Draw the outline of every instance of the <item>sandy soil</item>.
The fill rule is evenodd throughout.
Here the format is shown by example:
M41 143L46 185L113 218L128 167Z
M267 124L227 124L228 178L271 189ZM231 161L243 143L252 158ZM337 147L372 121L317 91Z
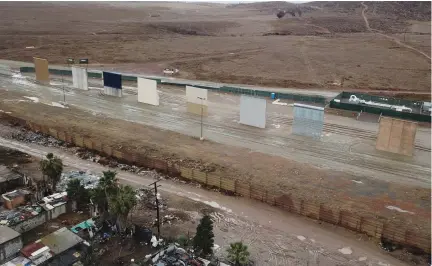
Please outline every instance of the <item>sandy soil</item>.
M248 6L231 7L219 4L172 3L140 3L114 4L92 3L1 3L0 8L0 58L31 61L33 56L46 57L50 63L64 64L66 57L89 58L91 63L97 66L111 64L116 68L133 72L160 74L164 67L176 67L180 69L180 77L224 82L285 87L347 89L394 89L430 92L430 62L408 49L400 47L384 37L368 32L362 19L360 3L355 4L347 13L336 8L311 9L300 17L288 17L278 20L272 10ZM422 22L397 20L381 16L372 9L368 17L372 26L387 33L400 33L413 24L410 40L416 39L416 46L430 54L430 34L418 29ZM393 65L398 68L389 70ZM274 36L281 33L286 36ZM416 38L423 35L427 38Z

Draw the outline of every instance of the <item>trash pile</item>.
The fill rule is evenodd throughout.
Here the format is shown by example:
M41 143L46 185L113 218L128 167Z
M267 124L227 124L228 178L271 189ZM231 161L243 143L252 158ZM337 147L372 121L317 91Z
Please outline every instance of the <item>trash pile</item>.
M89 172L83 171L71 171L66 173L62 173L60 180L57 186L57 190L60 191L66 191L67 185L70 180L75 179L79 179L82 185L87 189L94 189L98 185L100 177Z
M156 209L157 205L156 204L156 199L154 194L154 190L149 188L141 188L136 190L136 196L138 200L137 208L142 209ZM167 205L165 201L161 198L160 194L158 192L158 198L159 208L162 209L166 209Z
M32 205L30 206L24 206L16 207L15 209L11 210L4 210L0 212L0 225L12 226L38 215L43 211L42 207L38 205Z
M209 265L211 262L201 258L195 257L193 254L189 253L184 249L179 247L174 244L170 244L167 248L160 251L154 254L146 255L146 262L150 262L154 266L167 266L171 265L186 266L202 266ZM223 265L221 264L212 264L215 265ZM228 266L230 265L222 264Z
M36 133L25 129L21 129L21 133L14 134L13 133L12 138L17 140L20 141L28 143L35 143L43 146L54 147L64 147L65 143L50 136L45 135L41 133Z

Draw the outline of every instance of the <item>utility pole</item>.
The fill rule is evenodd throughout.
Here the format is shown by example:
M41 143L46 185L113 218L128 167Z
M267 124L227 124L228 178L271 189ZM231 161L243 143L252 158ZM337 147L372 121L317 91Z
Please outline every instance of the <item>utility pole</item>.
M148 185L149 186L154 186L156 202L157 212L157 220L158 238L158 242L160 238L160 218L159 205L158 196L157 187L159 187L161 186L156 184L160 181L162 180L158 180Z
M200 139L201 141L204 140L203 133L203 100L206 100L206 98L200 97L196 97L201 100L201 124Z

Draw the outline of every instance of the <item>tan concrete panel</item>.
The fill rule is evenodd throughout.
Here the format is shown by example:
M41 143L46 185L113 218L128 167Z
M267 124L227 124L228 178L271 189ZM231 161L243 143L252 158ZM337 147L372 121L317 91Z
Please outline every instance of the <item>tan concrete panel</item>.
M414 145L417 127L417 123L415 122L387 117L382 117L380 121L380 125L376 145L376 149L408 156L412 156L414 149Z
M403 133L401 141L400 154L402 154L408 156L412 156L414 151L414 146L417 128L417 123L413 122L405 122L404 124Z
M34 61L36 77L36 80L40 82L49 82L49 78L48 61L45 59L33 57Z
M201 115L201 111L203 114L203 116L208 116L208 106L194 103L188 102L187 103L187 112L199 115Z
M382 117L380 121L378 137L377 138L376 145L376 149L380 150L387 151L388 147L389 138L391 130L392 122L391 118L386 117Z
M389 152L398 153L399 153L400 146L401 142L404 124L404 122L400 120L393 120L392 123L391 133L390 135L388 149Z

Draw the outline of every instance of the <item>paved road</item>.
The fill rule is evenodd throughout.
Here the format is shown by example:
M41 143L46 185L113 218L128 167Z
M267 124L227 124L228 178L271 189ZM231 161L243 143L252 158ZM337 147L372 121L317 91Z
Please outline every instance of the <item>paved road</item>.
M342 229L321 225L308 219L286 213L276 208L254 201L226 196L192 186L168 180L161 180L159 190L163 193L170 193L204 203L217 208L223 216L240 221L230 229L226 236L230 239L242 238L255 249L259 250L260 254L255 254L258 265L284 266L289 265L331 266L336 265L360 265L364 266L387 265L401 266L405 264L388 255L373 244L358 237ZM80 159L72 154L56 148L18 142L0 137L0 145L22 151L36 157L41 158L48 152L53 152L62 159L67 168L73 168L81 170L89 169L96 174L109 169L98 164ZM136 186L146 186L154 181L153 177L140 176L126 172L120 171L118 177L124 183ZM217 243L222 244L223 239L216 235ZM260 258L266 258L266 261L259 261Z
M348 172L359 176L370 177L411 185L430 187L430 129L420 129L417 135L417 147L414 158L410 161L403 161L390 156L386 157L376 152L374 146L378 124L361 122L349 118L327 115L322 141L314 141L296 136L290 134L292 122L292 107L275 105L268 101L267 116L267 129L258 129L238 124L238 109L239 97L235 95L214 93L212 91L209 95L209 105L210 115L204 121L204 133L206 138L221 143L248 148L252 150L280 156L304 163L310 163L323 168ZM96 114L103 114L112 118L123 119L174 131L187 135L198 136L200 131L200 117L185 113L185 97L183 89L164 86L160 87L161 105L157 107L137 103L135 88L124 88L124 98L104 97L99 95L98 81L92 81L93 90L85 91L68 89L66 93L66 100L69 104ZM54 81L52 86L43 86L34 84L32 80L6 68L0 68L0 86L13 91L26 92L28 96L39 97L41 104L62 101L63 95L60 82Z

